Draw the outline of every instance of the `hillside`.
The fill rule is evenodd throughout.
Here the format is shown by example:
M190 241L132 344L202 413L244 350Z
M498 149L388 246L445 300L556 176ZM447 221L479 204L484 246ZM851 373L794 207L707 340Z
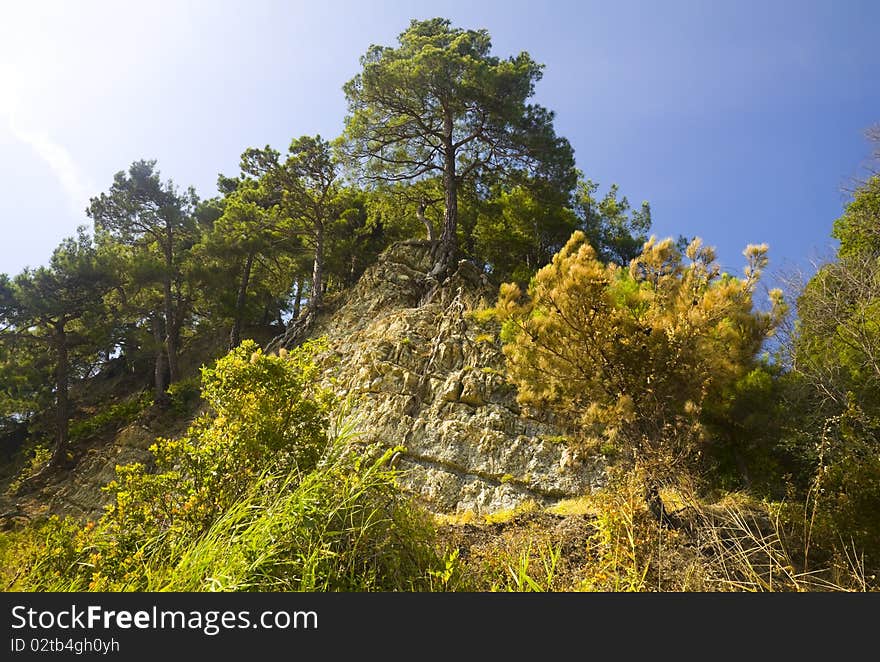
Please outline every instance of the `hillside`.
M478 311L493 302L493 288L471 263L464 260L441 286L427 277L432 263L430 243L409 240L390 246L350 291L331 298L298 343L308 338L326 338L327 348L319 360L325 367L321 381L340 398L345 425L354 429L353 443L369 450L397 449L393 459L400 485L438 519L440 537L466 559L512 563L535 543L535 564L548 548L561 550L553 576L543 577L548 589L575 585L593 535L592 516L581 506L564 506L601 487L605 479L603 456L580 456L550 413L524 409L516 403L515 390L503 377L504 361L497 336L497 323L480 321ZM13 530L49 515L70 516L80 521L96 520L114 499L103 487L116 478L117 467L131 462L154 466L150 447L158 438L180 435L204 406L192 402L163 411L148 406L123 425L108 427L71 447L71 462L15 489L7 478L2 508L5 527ZM100 375L92 385L92 400L109 405L126 397L119 392L133 387ZM209 355L218 351L201 349Z
M326 337L329 345L323 382L346 402L346 420L356 430L358 442L389 448L404 447L396 459L402 482L434 512L490 514L531 502L545 506L590 492L604 482L602 456L581 457L548 412L525 410L516 403L515 391L503 376L504 361L497 336L497 323L479 321L473 312L493 302L493 289L472 264L463 260L456 271L441 287L426 278L432 265L430 245L421 241L400 242L386 250L353 289L332 299L310 329L307 337ZM100 489L114 478L116 465L151 461L148 449L158 435L171 436L184 430L192 411L180 411L177 419L141 417L132 423L74 448L76 463L66 472L54 473L38 487L23 490L17 502L8 503L3 512L51 513L90 518L99 516L109 497Z
M577 446L572 433L548 410L520 405L507 375L496 322L480 311L493 304L494 288L473 264L463 259L442 285L431 279L432 249L430 242L410 240L391 245L349 291L329 297L320 313L294 335L266 342L276 352L290 351L309 338L327 342L317 359L320 384L334 394L337 407L335 427L349 429L348 442L375 460L384 451L390 458L396 484L432 515L446 571L430 570L433 590L818 590L867 587L869 582L846 558L819 572L801 573L795 547L801 534L779 522L797 517L797 511L758 501L745 494L703 493L686 483L668 484L661 495L664 514L659 521L644 498L642 478L630 468L622 473L604 456ZM71 462L15 489L6 478L2 507L5 529L16 530L51 514L95 521L114 500L102 487L116 478L118 466L133 462L153 466L151 447L158 437L172 438L183 434L195 416L205 410L191 377L174 390L170 408L145 407L109 423L72 447ZM99 417L102 401L110 411L126 402L146 402L129 383L100 375L91 383L93 412ZM194 368L196 355L220 355L219 347L200 349L184 359Z

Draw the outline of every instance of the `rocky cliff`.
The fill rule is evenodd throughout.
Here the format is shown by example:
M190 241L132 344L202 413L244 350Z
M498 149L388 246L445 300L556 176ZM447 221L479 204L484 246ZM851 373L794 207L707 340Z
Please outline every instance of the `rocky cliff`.
M318 320L310 335L327 337L336 362L326 375L327 383L348 399L354 424L364 442L405 447L398 460L405 484L424 499L429 508L441 512L468 510L485 513L511 508L529 499L544 504L589 492L603 482L602 457L581 457L568 442L564 433L545 413L524 411L517 403L514 390L503 377L504 361L494 323L485 323L473 312L493 303L497 292L473 264L462 260L456 272L440 286L426 277L432 266L430 244L415 241L397 244L386 251L336 307Z

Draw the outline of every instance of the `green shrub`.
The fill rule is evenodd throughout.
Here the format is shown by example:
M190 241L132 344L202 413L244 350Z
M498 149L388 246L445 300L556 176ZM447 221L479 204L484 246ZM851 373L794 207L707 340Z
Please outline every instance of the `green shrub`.
M823 438L819 445L819 463L814 484L807 502L811 511L813 545L818 553L824 551L833 555L856 555L869 574L880 574L880 451L880 420L866 413L850 393L848 407L842 414L828 421Z
M122 427L134 421L151 403L151 396L147 391L117 403L111 404L101 411L94 415L85 419L71 422L69 431L71 443L90 438L112 426Z
M106 488L115 498L100 520L81 526L70 520L49 519L16 542L12 554L15 565L25 569L14 583L25 590L121 591L126 590L415 590L433 587L447 560L434 552L432 523L428 515L411 505L396 484L396 471L388 466L390 452L370 461L354 450L346 434L330 433L330 417L335 402L329 393L316 386L319 369L315 358L324 345L315 342L279 356L265 354L248 340L202 373L202 391L211 410L196 420L180 439L159 439L151 449L155 457L155 472L138 463L117 468L117 478Z
M188 414L199 401L201 397L200 381L198 377L192 377L177 382L169 386L168 391L170 408L176 414L182 416Z
M444 561L435 550L432 524L427 514L411 506L396 485L395 472L386 466L390 451L377 461L366 462L342 441L333 444L315 469L298 482L293 476L284 477L267 475L256 482L246 496L222 514L202 536L193 541L185 541L173 563L157 570L150 568L148 590L198 591L203 590L313 591L430 590L435 576L443 569Z
M52 447L44 443L38 443L27 451L27 458L23 465L15 476L11 481L7 489L7 494L12 495L16 494L25 482L29 478L45 467L51 459L52 455Z

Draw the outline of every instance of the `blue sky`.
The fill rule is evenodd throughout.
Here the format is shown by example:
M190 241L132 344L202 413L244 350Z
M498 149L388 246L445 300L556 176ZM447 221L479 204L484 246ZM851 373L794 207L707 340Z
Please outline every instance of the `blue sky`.
M880 120L880 79L876 65L880 2L841 0L834 2L532 2L380 2L161 1L143 2L4 0L0 36L0 272L13 273L45 262L58 242L88 220L83 211L90 196L109 188L114 173L139 158L157 158L164 177L195 187L202 197L214 196L217 173L235 174L240 153L247 147L270 144L283 151L293 136L319 133L327 139L340 134L346 109L341 86L358 71L358 59L371 43L392 44L412 18L447 17L460 27L489 29L497 55L506 56L525 50L547 66L535 99L556 112L556 129L573 143L579 169L606 188L616 182L632 202L651 201L657 236L697 235L717 248L722 266L739 274L745 244L767 242L774 269L806 268L833 247L829 232L846 199L843 189L862 169L870 151L862 131Z

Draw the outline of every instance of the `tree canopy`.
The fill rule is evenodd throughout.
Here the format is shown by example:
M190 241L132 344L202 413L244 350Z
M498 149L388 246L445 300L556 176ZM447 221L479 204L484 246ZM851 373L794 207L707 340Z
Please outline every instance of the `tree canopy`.
M77 360L84 357L77 351L85 348L85 356L93 355L95 346L100 344L99 336L109 314L103 306L103 297L113 284L112 276L101 262L89 235L81 227L78 236L65 239L54 252L48 266L26 270L11 280L3 275L0 284L0 341L24 344L37 344L51 353L53 370L52 388L55 406L55 442L50 464L56 465L64 460L67 450L70 414L69 391L71 378L89 376L71 369Z
M456 253L459 190L463 183L490 173L508 178L520 173L539 178L574 178L573 152L568 141L555 135L552 112L530 101L543 70L526 52L504 59L492 55L490 34L485 30L467 30L453 27L448 19L436 18L422 21L413 20L409 28L398 36L398 47L372 45L361 59L362 71L344 86L349 109L344 136L345 153L363 167L363 176L370 182L413 181L441 177L445 204L441 237L442 259L438 262L437 275L449 267Z
M155 387L158 400L162 398L168 383L179 379L178 361L181 329L188 313L191 300L183 274L184 255L194 242L194 213L197 197L193 188L180 192L172 181L163 182L155 160L142 160L133 162L127 171L117 171L109 191L91 199L87 212L94 221L97 239L113 242L119 249L128 248L127 259L140 264L130 272L141 274L156 284L162 302L161 311L152 311L151 322L156 343Z

